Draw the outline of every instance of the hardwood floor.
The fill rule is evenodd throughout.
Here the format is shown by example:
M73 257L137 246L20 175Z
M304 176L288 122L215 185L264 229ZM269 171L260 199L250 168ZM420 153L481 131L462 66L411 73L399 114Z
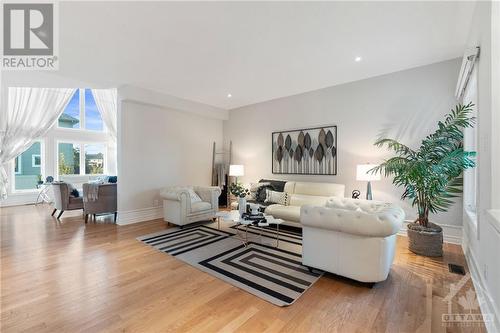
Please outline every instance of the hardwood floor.
M292 306L280 308L138 242L135 237L167 228L163 220L158 220L121 227L112 224L112 217L85 225L80 212L70 212L58 222L51 214L50 206L21 206L1 209L1 332L119 332L234 332L485 332L484 326L462 327L457 324L447 327L443 326L442 317L449 310L444 299L449 292L451 283L456 283L463 277L448 272L447 263L466 264L460 246L446 244L444 258L434 259L414 255L407 250L407 240L399 236L396 259L388 280L371 288L333 275L325 275ZM452 313L470 313L458 303L464 304L466 292L473 285L468 281L451 302Z

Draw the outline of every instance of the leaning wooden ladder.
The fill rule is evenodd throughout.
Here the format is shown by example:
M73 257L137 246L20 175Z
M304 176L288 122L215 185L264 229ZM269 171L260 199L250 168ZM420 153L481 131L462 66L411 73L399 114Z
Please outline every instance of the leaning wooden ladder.
M224 164L225 162L225 156L228 156L228 166L231 164L232 160L232 141L230 141L229 144L229 150L227 151L226 152L223 148L221 151L217 151L217 149L216 142L213 142L212 163L212 178L211 182L212 186L216 186L218 185L217 180L217 171L215 167L216 163L216 158L218 155L222 155L222 160ZM226 205L228 208L230 205L230 196L228 192L227 196L227 200ZM229 186L229 183L225 185Z

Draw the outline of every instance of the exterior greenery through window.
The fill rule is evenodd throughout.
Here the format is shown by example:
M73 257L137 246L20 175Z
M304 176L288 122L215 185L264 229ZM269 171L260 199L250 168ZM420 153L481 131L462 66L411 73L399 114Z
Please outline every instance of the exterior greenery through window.
M58 144L58 167L59 175L73 175L84 174L88 175L99 174L104 174L104 166L106 146L100 143L94 144L84 144L66 143L62 142ZM84 168L79 167L83 164ZM83 156L81 153L83 150Z

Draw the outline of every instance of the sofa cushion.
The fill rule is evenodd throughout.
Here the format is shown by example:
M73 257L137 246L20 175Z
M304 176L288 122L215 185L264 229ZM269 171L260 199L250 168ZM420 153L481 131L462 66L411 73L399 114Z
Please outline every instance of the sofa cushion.
M211 204L207 202L200 201L198 202L192 202L191 205L191 212L197 212L206 210L210 210L212 208Z
M275 218L279 218L288 221L296 222L300 222L300 206L285 206L277 204L274 204L269 206L265 209L265 213L269 215L271 215Z
M74 209L78 209L83 208L83 198L81 197L76 197L70 196L69 198L68 205L67 209L70 210Z
M312 205L320 206L324 206L328 199L328 197L322 196L309 195L295 194L289 194L289 206L293 206Z

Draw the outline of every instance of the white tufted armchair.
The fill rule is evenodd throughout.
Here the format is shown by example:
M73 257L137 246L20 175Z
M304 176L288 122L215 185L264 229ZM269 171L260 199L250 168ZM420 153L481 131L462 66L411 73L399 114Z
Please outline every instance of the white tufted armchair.
M218 210L218 198L221 193L220 188L215 186L200 186L178 187L166 187L159 193L163 199L164 221L172 223L181 226L199 221L208 220L214 218ZM191 191L194 191L201 199L202 201L192 202Z
M344 198L330 198L324 207L312 206L301 206L301 221L303 232L303 248L302 259L305 266L316 268L363 282L371 283L383 281L387 278L395 255L396 234L400 229L405 217L404 211L397 205L369 200L360 200Z

